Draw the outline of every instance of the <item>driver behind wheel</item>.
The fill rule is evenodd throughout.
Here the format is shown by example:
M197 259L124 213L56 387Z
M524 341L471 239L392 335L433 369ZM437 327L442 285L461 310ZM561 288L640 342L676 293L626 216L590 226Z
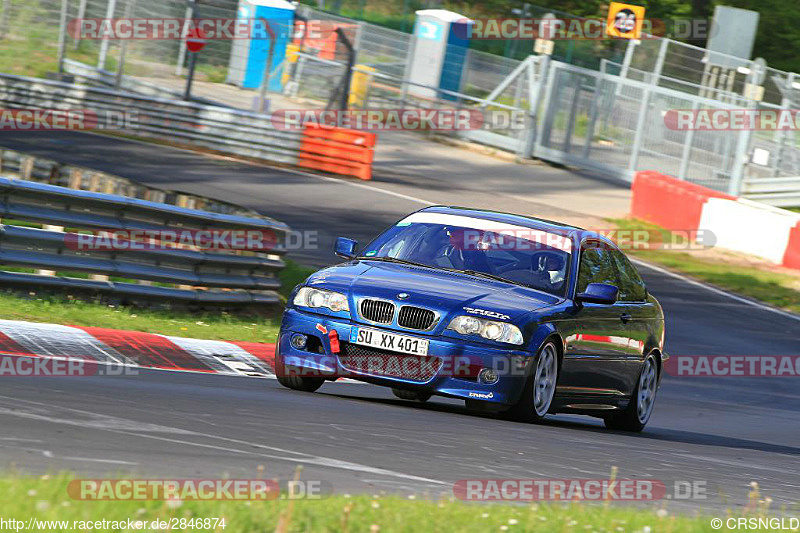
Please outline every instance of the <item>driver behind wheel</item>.
M532 255L532 266L533 276L532 283L534 287L549 290L559 290L565 279L566 268L566 262L564 257L556 252L542 251Z

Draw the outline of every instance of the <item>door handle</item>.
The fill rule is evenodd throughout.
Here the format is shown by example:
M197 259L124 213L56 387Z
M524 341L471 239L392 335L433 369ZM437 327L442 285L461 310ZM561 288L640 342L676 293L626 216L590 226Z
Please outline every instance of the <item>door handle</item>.
M632 319L632 315L627 313L624 313L620 315L620 320L624 323L626 323Z

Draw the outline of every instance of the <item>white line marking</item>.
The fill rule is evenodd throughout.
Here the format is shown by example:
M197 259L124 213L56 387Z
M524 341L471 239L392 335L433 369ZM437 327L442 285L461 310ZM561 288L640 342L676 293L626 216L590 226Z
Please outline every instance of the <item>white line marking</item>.
M437 204L420 198L395 192L364 184L359 182L342 179L289 169L280 169L283 170L300 175L316 178L322 180L364 189L373 191L400 198L428 206L437 205Z
M689 278L682 275L652 264L629 256L632 262L673 278L681 280L688 284L703 288L719 295L727 297L733 300L753 306L763 310L775 313L791 319L800 321L800 316L784 310L778 309L763 303L745 298L718 288Z
M84 410L60 406L56 408L88 417L88 420L71 420L59 413L55 413L51 416L24 411L20 403L38 406L40 411L46 411L54 406L44 402L28 400L20 400L7 396L0 396L0 398L14 402L16 407L12 409L0 408L0 414L38 420L51 423L77 426L97 430L210 449L244 455L250 455L284 461L313 465L411 480L446 486L446 482L360 464L251 442L193 431L171 426L142 422ZM220 446L143 433L136 428L154 432L206 438L276 452L283 455L266 454L224 446Z
M200 433L190 432L196 436L217 439L233 443L239 443L251 447L260 448L287 454L292 454L300 457L291 457L260 453L223 446L214 445L133 432L108 430L112 432L124 434L179 444L193 446L246 455L251 455L278 460L335 468L390 477L394 477L433 484L442 485L447 485L446 482L403 473L325 457L311 455L289 450L267 446L251 442Z

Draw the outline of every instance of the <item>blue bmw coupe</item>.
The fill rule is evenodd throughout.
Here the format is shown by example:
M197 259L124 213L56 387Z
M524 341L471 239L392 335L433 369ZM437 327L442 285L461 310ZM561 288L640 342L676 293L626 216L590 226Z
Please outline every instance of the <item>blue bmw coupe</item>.
M415 212L394 224L365 247L340 236L334 252L347 261L321 270L294 289L284 313L276 351L276 375L282 386L303 391L315 391L327 380L349 378L389 387L402 399L425 402L433 395L464 399L469 409L507 412L515 418L536 422L550 413L571 413L602 417L609 428L641 432L651 416L666 356L663 350L664 320L662 310L633 265L612 241L594 232L539 219L496 212L435 205Z

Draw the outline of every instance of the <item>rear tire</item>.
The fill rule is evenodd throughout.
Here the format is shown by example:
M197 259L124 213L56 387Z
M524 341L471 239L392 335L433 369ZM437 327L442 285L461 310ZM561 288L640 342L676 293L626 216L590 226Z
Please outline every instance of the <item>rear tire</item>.
M279 383L285 387L291 389L306 392L314 392L321 387L325 380L324 378L307 377L297 376L276 376Z
M401 399L411 401L416 401L422 403L426 402L432 395L431 393L427 392L417 391L413 391L402 389L396 388L392 388L392 391L395 396Z
M658 367L654 355L650 354L645 361L635 390L626 409L604 419L606 428L632 432L641 432L648 422L654 407L658 385Z
M554 342L550 339L539 349L531 374L526 380L526 384L518 401L508 412L516 420L536 423L541 422L546 416L551 406L555 393L559 370L558 359L558 351Z

